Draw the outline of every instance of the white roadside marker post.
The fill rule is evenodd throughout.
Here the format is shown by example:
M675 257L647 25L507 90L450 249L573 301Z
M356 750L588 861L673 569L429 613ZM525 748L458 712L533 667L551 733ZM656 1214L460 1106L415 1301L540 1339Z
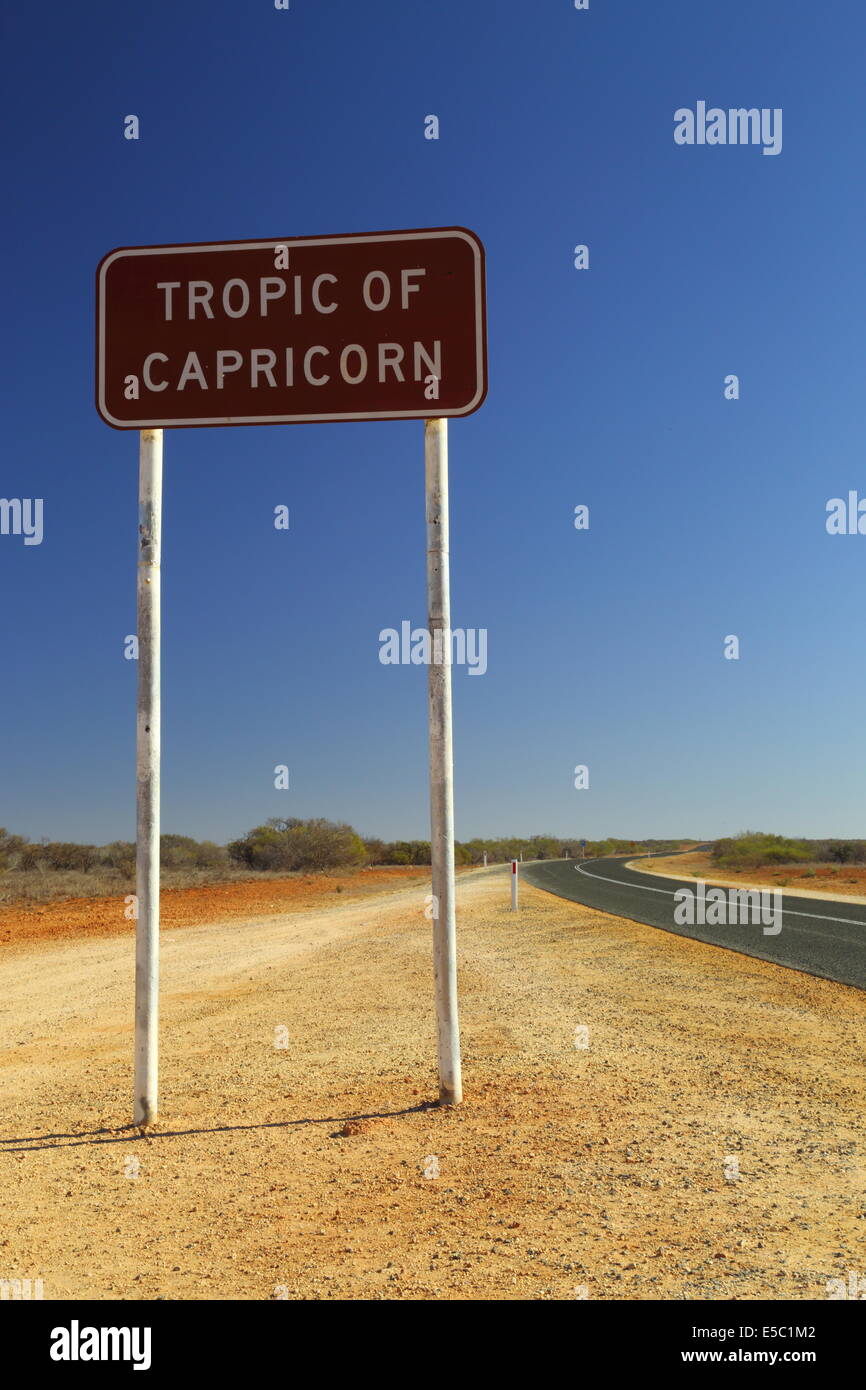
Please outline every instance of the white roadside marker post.
M136 879L137 905L136 938L135 1005L134 1124L145 1125L156 1119L158 1090L158 996L160 860L160 583L163 429L140 430L139 517L137 591L138 671L136 741L137 812Z
M462 1102L462 1085L456 971L456 934L451 667L447 417L425 420L425 463L428 623L431 645L428 681L429 703L429 753L431 809L431 849L435 991L438 1040L439 1104L452 1105Z
M513 858L512 863L511 890L511 905L512 911L518 911L518 860Z

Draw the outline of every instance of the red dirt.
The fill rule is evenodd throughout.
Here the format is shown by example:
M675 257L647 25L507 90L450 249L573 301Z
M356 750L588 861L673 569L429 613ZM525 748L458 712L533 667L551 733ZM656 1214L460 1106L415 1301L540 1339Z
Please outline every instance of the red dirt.
M317 908L382 892L391 884L395 889L416 881L430 880L430 868L397 866L366 869L346 874L315 874L208 884L189 888L164 890L161 896L161 924L166 927L187 927L209 922L266 916L277 913ZM134 933L136 923L123 917L126 905L124 894L103 897L70 899L6 907L0 913L0 943L107 937Z

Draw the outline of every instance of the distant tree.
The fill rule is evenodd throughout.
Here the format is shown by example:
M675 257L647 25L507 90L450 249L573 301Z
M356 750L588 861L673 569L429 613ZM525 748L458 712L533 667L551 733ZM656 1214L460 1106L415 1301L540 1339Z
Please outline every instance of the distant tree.
M27 842L22 848L18 856L18 867L26 872L31 872L44 863L44 846Z
M25 838L11 833L4 828L0 828L0 868L9 868L16 862L27 842Z
M829 860L842 864L853 862L857 856L856 851L856 847L852 842L846 841L830 841L827 851Z
M322 870L362 865L367 857L365 845L352 827L318 818L303 820L293 818L286 820L276 820L255 828L239 840L232 842L227 848L229 855L234 861L258 870Z
M210 841L200 841L196 846L194 862L196 868L207 869L215 869L229 864L229 858L225 848Z
M194 867L196 862L196 855L198 848L197 842L192 837L171 833L167 833L160 836L160 863L162 868L173 868Z
M128 877L134 872L136 860L136 846L133 842L115 841L103 847L101 857L103 864L115 869Z
M50 842L44 846L43 857L51 869L68 871L73 870L87 873L98 862L99 854L96 846L79 844L68 842Z

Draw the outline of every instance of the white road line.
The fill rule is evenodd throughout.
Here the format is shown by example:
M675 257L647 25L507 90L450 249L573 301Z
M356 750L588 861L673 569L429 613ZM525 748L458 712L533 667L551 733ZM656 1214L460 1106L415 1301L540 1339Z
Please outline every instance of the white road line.
M605 876L589 874L586 870L574 865L576 871L590 878L644 891L653 891L673 896L680 890L667 890L646 885L631 884L623 880L616 880ZM834 917L823 914L801 912L783 907L779 910L781 914L794 915L813 920L821 920L851 925L866 927L866 922L861 922L851 919ZM736 885L728 885L739 892L760 891L772 892L781 890L737 889ZM712 884L708 886L723 886Z

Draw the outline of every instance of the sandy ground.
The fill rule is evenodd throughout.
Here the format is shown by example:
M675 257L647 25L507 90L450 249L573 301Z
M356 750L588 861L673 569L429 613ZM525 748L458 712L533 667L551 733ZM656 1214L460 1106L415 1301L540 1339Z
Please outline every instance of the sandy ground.
M809 1299L826 1297L826 1279L864 1270L866 1222L863 1107L866 994L601 914L524 886L519 916L508 911L508 872L502 868L465 874L459 884L465 1104L456 1109L436 1109L429 924L423 916L426 882L314 911L164 931L161 1118L146 1136L129 1129L133 952L126 936L24 942L4 947L0 962L3 1116L0 1150L0 1278L43 1278L46 1298L195 1299Z
M846 865L836 868L823 864L814 866L814 875L807 874L803 866L742 870L726 870L715 865L711 855L703 852L666 857L634 859L627 867L693 883L696 876L709 883L776 890L796 896L809 897L831 901L844 901L866 904L866 866Z

